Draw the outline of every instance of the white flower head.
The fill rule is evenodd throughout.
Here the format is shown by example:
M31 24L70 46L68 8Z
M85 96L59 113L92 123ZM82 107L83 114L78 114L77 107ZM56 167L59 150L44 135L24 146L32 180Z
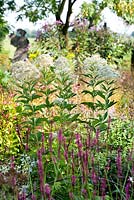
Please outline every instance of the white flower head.
M28 61L19 61L12 64L11 69L12 77L16 79L18 81L23 81L34 80L39 79L41 75L39 70L32 64L27 60Z
M86 58L83 63L83 73L85 73L85 74L90 72L92 68L93 70L93 67L96 72L97 70L97 74L100 76L98 77L109 78L117 78L119 77L119 73L112 68L112 66L109 66L109 65L106 60L107 59L101 58L99 54L94 54L96 55L93 55L89 57Z
M43 69L47 70L51 67L49 66L53 66L54 62L53 63L53 58L48 54L43 54L38 57L37 58L35 63L36 65L39 69L41 72Z
M67 74L71 75L72 74L72 70L68 59L62 56L58 57L54 63L54 68L55 66L54 71L57 75L58 74Z
M68 102L68 101L62 98L57 98L56 100L55 98L54 104L57 105L61 105L66 102L67 104Z

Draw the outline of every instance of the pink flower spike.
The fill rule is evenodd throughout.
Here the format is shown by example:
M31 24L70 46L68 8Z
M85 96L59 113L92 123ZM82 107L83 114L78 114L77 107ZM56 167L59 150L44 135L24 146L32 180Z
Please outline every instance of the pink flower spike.
M98 179L94 169L92 169L91 179L94 184L97 184Z
M12 156L11 161L11 168L14 169L15 165L14 160L15 160L14 156Z
M86 196L87 195L87 191L84 187L82 190L83 191L81 191L84 196Z
M131 184L129 179L128 181L125 188L126 196L126 200L129 200L130 198L130 192Z
M53 135L51 132L49 135L49 150L52 155L52 147Z
M36 197L33 193L31 197L32 200L36 200Z
M58 133L58 141L61 142L63 141L63 136L61 128Z
M73 192L69 192L69 198L72 200L74 200L74 197Z
M45 184L44 189L44 191L48 199L49 200L51 200L51 189L49 185L50 184Z
M71 178L72 184L73 187L76 183L76 176L74 175L73 174Z
M107 188L106 183L106 178L102 178L101 181L101 187L102 199L105 200L106 190L106 186Z
M117 152L116 163L117 168L117 172L118 178L122 178L122 163L121 152L120 147Z

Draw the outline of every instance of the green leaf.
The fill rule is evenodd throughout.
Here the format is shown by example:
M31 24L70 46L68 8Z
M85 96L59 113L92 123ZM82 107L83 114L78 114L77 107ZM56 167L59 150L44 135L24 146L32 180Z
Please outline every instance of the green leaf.
M88 106L88 108L92 108L90 109L95 110L95 103L93 102L83 102L81 103Z
M25 100L21 99L23 100L19 100L15 101L17 102L20 103L18 102L25 104L26 104L30 101L28 100L29 99Z
M96 107L101 109L102 111L105 107L105 104L98 100L97 99Z
M103 91L99 90L97 92L98 96L99 96L104 99L105 99L105 95Z
M48 96L53 93L57 91L57 89L54 89L52 90L48 88L47 90L43 91L41 89L41 92L47 96Z
M22 115L26 116L30 116L29 117L33 115L33 112L29 112L25 111L27 112L23 111L22 114Z
M109 97L113 96L113 91L112 91L108 93L107 98L111 98Z
M44 123L44 121L48 123L50 121L45 117L41 118L37 118L35 121L36 126L39 126L43 121Z
M114 100L110 102L109 103L107 108L109 108L115 104L118 103L114 101Z
M37 99L43 96L39 95L38 95L34 93L35 94L32 94L31 98L32 100Z
M103 120L105 121L108 117L108 112L105 112L104 116L103 114Z
M53 106L54 104L49 101L49 97L47 96L45 101L47 109L48 108L54 107Z
M42 111L42 108L46 108L46 104L41 104L37 106L36 107L36 112L38 110Z
M56 121L54 122L60 121L60 116L54 116L53 120Z
M66 110L70 111L77 106L74 104L66 103L68 102L64 101L56 104L57 105L61 108L64 109L68 109Z
M74 114L76 115L71 116L69 120L69 121L73 122L77 120L79 116L79 114Z
M105 85L103 83L101 86L104 91L107 91L107 89Z
M96 86L104 82L104 80L99 80L95 83L95 87Z

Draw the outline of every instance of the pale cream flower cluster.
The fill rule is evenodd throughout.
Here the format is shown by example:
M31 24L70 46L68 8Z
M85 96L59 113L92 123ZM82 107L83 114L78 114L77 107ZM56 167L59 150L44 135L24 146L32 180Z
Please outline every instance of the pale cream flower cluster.
M40 71L36 68L36 66L31 63L27 60L25 61L19 61L12 64L11 69L12 77L16 79L18 81L26 81L39 79L41 75Z
M98 73L99 77L108 78L106 79L111 78L118 78L120 76L118 72L115 70L114 69L112 66L110 66L104 58L101 58L99 54L96 54L88 57L84 60L82 69L84 74L90 73L92 69Z
M48 54L40 54L42 55L38 56L35 62L35 64L39 69L40 71L45 70L47 70L51 67L49 66L53 66L54 65L53 58Z

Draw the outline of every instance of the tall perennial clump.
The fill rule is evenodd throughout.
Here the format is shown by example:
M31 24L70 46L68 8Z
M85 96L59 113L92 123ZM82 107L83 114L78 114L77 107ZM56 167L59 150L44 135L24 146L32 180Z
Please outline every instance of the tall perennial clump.
M91 67L94 67L98 72L99 77L101 78L112 79L119 78L120 76L120 74L116 71L114 70L112 66L110 66L104 58L101 58L99 54L95 54L91 56L86 58L83 63L82 72L84 73L88 73L91 69Z

